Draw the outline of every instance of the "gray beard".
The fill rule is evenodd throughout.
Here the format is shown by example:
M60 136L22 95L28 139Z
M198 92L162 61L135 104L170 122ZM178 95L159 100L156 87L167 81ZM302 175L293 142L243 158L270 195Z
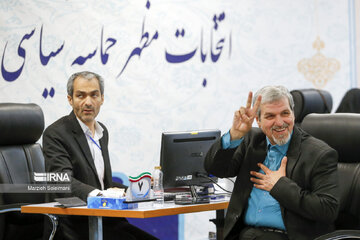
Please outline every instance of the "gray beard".
M290 139L291 135L289 133L288 136L286 138L282 138L278 139L274 137L274 136L273 134L273 139L276 144L280 146L285 145Z

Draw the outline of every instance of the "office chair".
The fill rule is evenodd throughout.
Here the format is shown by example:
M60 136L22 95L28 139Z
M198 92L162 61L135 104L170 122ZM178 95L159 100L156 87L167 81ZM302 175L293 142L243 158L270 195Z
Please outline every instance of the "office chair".
M330 113L332 109L332 97L330 93L324 90L320 90L312 88L313 89L305 89L293 90L290 92L293 97L295 106L294 105L295 122L298 126L307 114L314 113Z
M1 131L0 136L0 239L42 239L44 220L44 216L40 214L21 214L20 209L22 205L28 204L41 203L45 202L45 193L28 193L26 187L20 187L29 184L34 184L34 172L45 173L45 163L41 147L36 141L40 138L44 128L44 118L43 113L40 107L34 104L0 103L0 127ZM51 239L55 233L57 223L55 218L48 215L53 224L53 232L49 239Z
M339 156L338 169L340 197L340 209L338 217L335 222L335 227L336 231L317 238L317 240L342 239L355 239L360 238L360 114L350 113L336 113L334 114L310 114L305 117L301 125L304 130L315 137L324 141L337 151Z
M360 113L360 89L358 88L354 88L347 91L341 101L338 108L337 107L336 113Z

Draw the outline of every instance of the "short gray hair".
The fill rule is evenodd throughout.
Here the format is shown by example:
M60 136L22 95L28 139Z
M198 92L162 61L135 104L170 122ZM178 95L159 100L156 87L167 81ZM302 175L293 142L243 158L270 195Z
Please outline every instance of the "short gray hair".
M79 72L72 74L68 80L67 85L67 91L68 95L72 97L73 95L73 90L74 80L79 76L88 80L95 78L98 80L100 88L101 95L105 94L104 93L104 79L99 75L95 73L88 71L81 71L83 72Z
M294 109L294 101L292 96L288 89L283 86L265 86L256 92L253 99L253 105L260 94L262 97L261 104L274 102L283 98L287 98L292 112ZM260 106L257 111L257 115L260 119Z

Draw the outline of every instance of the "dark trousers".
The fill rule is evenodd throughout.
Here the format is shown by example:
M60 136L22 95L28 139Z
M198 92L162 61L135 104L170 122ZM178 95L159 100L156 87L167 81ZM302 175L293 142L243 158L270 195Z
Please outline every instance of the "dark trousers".
M240 232L238 240L288 240L287 234L284 233L271 231L264 229L252 227L246 227Z

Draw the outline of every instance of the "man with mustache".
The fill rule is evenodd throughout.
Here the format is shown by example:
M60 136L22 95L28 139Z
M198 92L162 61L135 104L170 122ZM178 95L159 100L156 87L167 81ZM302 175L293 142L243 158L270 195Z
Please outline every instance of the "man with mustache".
M233 190L225 221L224 234L225 239L232 240L236 239L249 240L270 240L274 239L309 240L333 230L333 222L337 217L339 206L339 200L337 172L337 152L325 143L311 136L295 125L294 104L292 96L284 86L266 86L258 91L254 96L253 107L251 107L252 93L249 94L246 106L235 112L231 129L209 149L205 161L205 170L219 177L237 177ZM251 127L255 118L259 128Z
M124 185L112 182L112 175L108 149L108 132L105 126L101 123L95 120L104 101L104 81L102 77L95 73L85 71L73 74L69 79L67 85L67 90L68 94L67 99L73 110L69 115L61 118L48 127L43 134L43 149L45 160L45 167L47 172L69 172L71 175L71 193L59 193L48 195L48 201L52 201L56 198L71 197L75 196L87 202L87 196L95 196L101 194L101 191L113 187L127 188ZM124 239L128 240L143 239L156 239L156 238L128 223L125 218L109 218L103 217L103 227L104 239ZM54 239L78 240L89 239L88 218L80 216L59 216L59 226ZM45 231L51 231L51 225L45 225ZM44 235L49 237L49 233Z

